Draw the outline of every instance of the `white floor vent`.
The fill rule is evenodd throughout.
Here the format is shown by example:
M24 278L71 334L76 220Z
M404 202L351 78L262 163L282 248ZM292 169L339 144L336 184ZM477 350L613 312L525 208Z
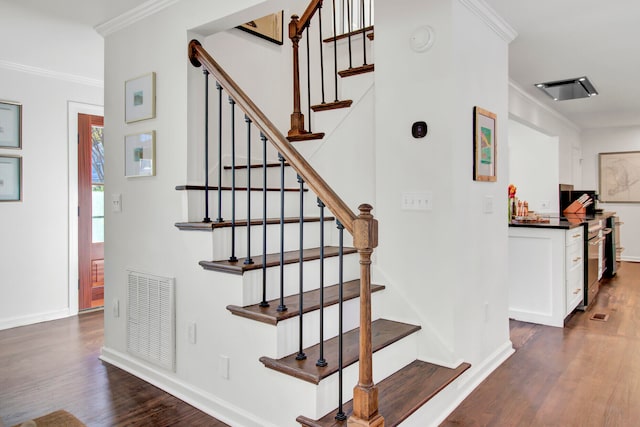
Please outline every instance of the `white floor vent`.
M128 270L127 336L127 352L171 371L175 371L175 334L174 279L155 276Z

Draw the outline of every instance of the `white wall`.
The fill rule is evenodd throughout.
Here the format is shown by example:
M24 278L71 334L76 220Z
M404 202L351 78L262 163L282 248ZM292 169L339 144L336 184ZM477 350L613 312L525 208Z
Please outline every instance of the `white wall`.
M514 120L509 120L509 148L508 152L509 160L509 182L517 186L516 196L520 199L528 202L529 210L554 216L559 216L559 202L558 198L559 180L558 137L546 135Z
M522 123L547 135L558 137L559 149L559 181L563 184L573 184L575 188L581 187L582 172L580 163L581 153L581 131L579 127L555 111L531 97L518 87L515 83L511 82L509 88L509 113L510 117Z
M599 184L598 153L605 152L640 151L640 127L624 127L619 128L588 129L583 132L583 147L582 154L584 187L588 189L598 189ZM602 203L598 205L606 210L616 212L623 224L620 230L620 238L621 244L625 249L622 255L622 260L640 262L640 203Z
M507 44L467 8L456 1L438 1L426 2L406 0L399 2L376 4L376 199L373 212L380 222L380 245L377 251L377 271L392 284L393 291L402 295L400 305L393 314L402 320L417 316L423 328L420 357L452 365L463 359L480 366L508 341L506 266L504 262L507 252L506 193L508 175L506 151L507 120ZM494 183L473 182L473 106L480 106L498 115L498 181ZM433 193L433 210L424 212L401 210L401 196L403 191L425 191ZM433 26L437 39L431 50L424 53L413 52L408 45L412 31L423 25ZM417 120L425 120L431 130L425 139L413 139L410 132L411 124ZM483 201L486 197L493 201L493 213L483 213Z
M102 44L99 35L87 36L88 31L56 21L47 21L40 17L27 15L18 8L3 3L0 18L0 35L3 40L23 40L19 43L0 43L0 99L16 101L23 104L22 135L22 150L0 149L0 154L20 155L23 159L23 201L18 203L0 203L0 234L3 240L0 249L0 329L42 321L74 314L74 302L77 311L77 293L74 301L71 292L73 277L77 278L77 273L69 271L70 252L69 201L73 196L68 189L73 178L69 176L68 102L72 101L85 104L102 104L103 96L99 72L92 68L102 69ZM77 54L81 48L83 52L82 60L91 64L90 68L78 65L81 61ZM65 44L58 50L58 42Z

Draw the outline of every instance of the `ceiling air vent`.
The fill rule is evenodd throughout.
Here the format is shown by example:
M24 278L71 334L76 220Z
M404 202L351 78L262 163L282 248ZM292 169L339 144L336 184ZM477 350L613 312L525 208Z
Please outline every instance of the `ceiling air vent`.
M599 94L586 76L585 76L572 79L534 84L534 85L544 92L556 101L584 98L591 97Z

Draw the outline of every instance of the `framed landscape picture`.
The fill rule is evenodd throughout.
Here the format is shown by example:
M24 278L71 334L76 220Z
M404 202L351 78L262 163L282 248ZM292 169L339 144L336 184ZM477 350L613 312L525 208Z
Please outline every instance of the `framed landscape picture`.
M279 45L283 45L283 11L279 12L262 17L236 27L239 29L252 34Z
M138 134L125 136L125 177L131 177L155 176L155 130Z
M22 105L18 103L7 101L0 101L0 148L10 148L21 149L21 138L22 134L21 130L22 118Z
M155 117L155 73L153 72L125 82L125 119L126 123L130 123L143 120L150 119Z
M474 180L481 181L495 182L497 179L496 167L497 163L497 140L496 136L497 122L497 116L493 113L476 106L474 110Z
M599 153L599 201L606 203L640 203L640 151L633 151L631 152L621 152Z
M14 202L22 200L22 157L17 156L0 155L0 202Z

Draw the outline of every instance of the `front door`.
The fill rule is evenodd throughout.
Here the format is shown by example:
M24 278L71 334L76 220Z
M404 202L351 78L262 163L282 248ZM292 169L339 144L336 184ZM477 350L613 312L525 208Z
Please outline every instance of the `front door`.
M103 117L83 114L78 114L78 196L79 204L78 208L79 240L79 309L84 310L104 306L104 156L103 133Z

